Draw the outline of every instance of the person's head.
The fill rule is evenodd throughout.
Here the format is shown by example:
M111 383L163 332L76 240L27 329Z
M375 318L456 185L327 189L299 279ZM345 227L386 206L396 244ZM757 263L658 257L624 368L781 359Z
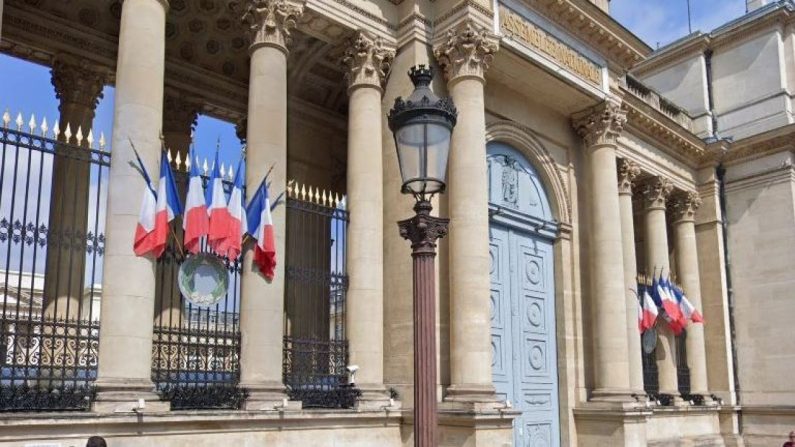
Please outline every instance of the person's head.
M795 443L795 431L791 431L789 434L789 440L794 443Z
M87 442L86 447L107 447L107 443L106 443L105 439L99 436L93 436L89 438Z

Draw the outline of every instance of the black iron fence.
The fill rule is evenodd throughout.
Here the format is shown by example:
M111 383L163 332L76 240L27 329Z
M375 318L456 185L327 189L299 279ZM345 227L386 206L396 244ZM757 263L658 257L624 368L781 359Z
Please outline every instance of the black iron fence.
M92 131L84 134L82 129L59 129L57 123L50 129L45 120L39 125L32 116L25 125L20 115L15 122L6 112L0 125L0 144L3 148L0 163L0 290L2 294L2 319L0 323L0 411L75 410L87 409L93 396L93 382L96 378L100 324L99 317L104 239L104 214L110 157L104 146L104 136L95 142Z
M348 283L346 264L346 238L349 218L343 198L303 186L292 185L287 200L287 241L284 350L283 365L284 382L292 400L302 400L304 408L348 408L354 405L359 392L356 388L348 385L348 361L345 327L345 300Z

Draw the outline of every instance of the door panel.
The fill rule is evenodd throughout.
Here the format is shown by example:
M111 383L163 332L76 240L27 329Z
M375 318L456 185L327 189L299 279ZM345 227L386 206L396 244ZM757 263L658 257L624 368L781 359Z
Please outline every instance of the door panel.
M514 427L515 445L525 447L559 447L559 427L555 325L554 281L551 243L545 239L517 229L491 224L492 283L492 341L494 352L493 377L497 392L505 396L523 414L515 420Z
M510 270L508 232L503 229L492 228L490 241L491 273L491 329L493 381L498 394L507 399L513 393L509 390L511 386L510 378L512 374L512 343L509 306L510 302Z

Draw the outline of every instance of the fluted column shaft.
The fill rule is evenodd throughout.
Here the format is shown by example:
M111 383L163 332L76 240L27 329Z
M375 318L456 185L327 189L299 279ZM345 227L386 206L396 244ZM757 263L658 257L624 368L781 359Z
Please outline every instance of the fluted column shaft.
M695 214L701 203L701 199L694 193L689 193L682 197L677 197L674 202L674 234L677 277L687 297L691 303L699 312L703 312L701 296L701 286L695 227ZM691 394L708 395L708 389L705 344L704 329L703 324L690 323L687 327L686 349L687 353L687 360L690 373L690 384Z
M86 252L80 244L70 245L71 236L84 236L88 233L90 175L91 165L87 157L81 157L62 146L56 146L57 156L53 157L52 189L49 213L49 230L55 243L48 248L45 275L44 298L45 312L49 318L76 318L87 317L88 306L81 306L83 299ZM91 130L97 104L102 97L102 91L107 79L107 72L82 60L59 54L53 62L52 81L59 104L59 126L63 131L59 136L59 140L71 144L78 144L78 132L82 137L82 144L88 149L87 138ZM65 134L67 127L73 136L67 142Z
M286 188L287 157L287 48L290 42L290 29L295 26L295 20L303 13L303 9L284 0L258 1L250 0L244 19L249 24L252 34L250 54L249 100L248 105L246 186L248 191L254 192L270 167L274 167L269 177L271 194L274 196ZM246 405L248 409L271 409L283 399L282 364L284 317L286 208L280 205L272 213L276 237L277 262L274 278L270 283L254 269L244 268L241 280L241 386L252 390ZM246 250L243 266L252 266L253 250Z
M647 272L651 272L658 279L661 274L667 278L670 272L669 252L666 219L666 204L672 189L671 183L667 179L657 178L646 185L644 190L645 210L645 245L647 257ZM674 396L679 396L676 363L675 336L663 318L658 318L657 325L658 340L656 350L659 389L660 393L670 394Z
M626 121L625 114L618 105L606 102L574 119L574 127L585 140L588 187L590 194L590 240L592 341L594 353L594 389L591 396L595 400L628 400L630 392L626 315L627 309L625 295L621 216L617 180L616 151L616 141Z
M448 90L458 110L458 122L453 131L448 166L448 182L447 186L451 224L449 243L450 329L450 383L447 400L473 401L494 399L491 368L492 360L490 310L489 306L490 282L488 195L488 183L486 161L485 115L484 96L485 72L498 48L497 39L486 30L471 22L466 22L448 32L446 41L435 49L435 55L448 80Z
M633 209L633 181L640 173L640 169L636 163L626 160L621 160L619 164L619 202L621 218L622 243L626 304L626 318L627 330L630 389L637 394L644 394L643 369L640 336L638 329L638 316L639 306L637 280L637 265L635 247L634 218Z
M115 162L111 164L108 196L102 303L98 377L96 382L99 392L95 406L96 411L111 411L130 408L140 398L156 400L157 396L151 392L151 360L155 290L155 268L152 258L136 257L133 251L133 240L138 220L142 194L145 189L143 178L125 162L136 159L129 141L133 140L143 162L154 176L158 171L161 143L159 138L162 122L165 40L165 22L168 3L164 0L125 0L122 10L116 71L116 84L112 148ZM157 409L158 402L147 403L147 412Z
M350 279L346 304L346 329L349 346L349 363L359 366L356 383L363 392L360 403L387 399L384 386L383 353L384 328L383 277L383 166L381 146L382 115L381 110L382 84L395 52L384 47L381 39L360 31L348 44L343 58L349 95L347 188L350 223L347 238L347 266Z

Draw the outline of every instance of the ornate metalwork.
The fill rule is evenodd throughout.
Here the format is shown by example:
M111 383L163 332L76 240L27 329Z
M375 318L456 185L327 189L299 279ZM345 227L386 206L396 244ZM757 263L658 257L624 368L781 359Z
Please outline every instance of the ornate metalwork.
M171 410L241 409L245 401L249 394L248 390L239 387L235 384L184 385L172 384L168 384L159 389L162 400L170 401Z
M361 394L360 390L347 384L347 340L303 340L285 336L284 341L283 376L291 400L301 400L304 408L352 408Z
M0 143L3 155L0 170L0 201L4 204L0 220L0 289L2 302L0 326L0 411L44 411L87 410L94 395L93 383L97 374L100 325L98 312L101 295L101 264L104 253L104 222L100 219L111 156L104 149L104 137L98 150L90 148L94 141L91 132L85 139L80 128L72 139L78 142L76 146L46 137L51 131L46 121L41 123L41 135L22 132L19 117L16 130L9 128L5 119L0 127ZM65 166L85 174L87 189L80 189L75 182L57 183L55 173ZM65 198L79 202L86 215L81 219L65 218L62 211ZM72 138L71 130L67 129L62 134L55 123L51 132L55 138ZM36 125L32 117L28 126L34 132Z
M642 353L642 361L644 385L644 389L649 396L656 396L659 392L658 372L656 360L656 352L653 350L647 353L645 352Z
M691 387L690 386L690 371L687 362L687 352L686 345L687 331L685 330L675 339L677 356L677 363L676 367L677 371L678 389L682 396L690 396Z
M288 321L284 339L283 362L283 379L291 399L302 401L304 408L352 408L361 392L347 384L348 345L345 336L345 301L348 284L345 244L349 217L342 201L312 201L311 194L309 200L292 197L287 198L287 240L285 309Z

